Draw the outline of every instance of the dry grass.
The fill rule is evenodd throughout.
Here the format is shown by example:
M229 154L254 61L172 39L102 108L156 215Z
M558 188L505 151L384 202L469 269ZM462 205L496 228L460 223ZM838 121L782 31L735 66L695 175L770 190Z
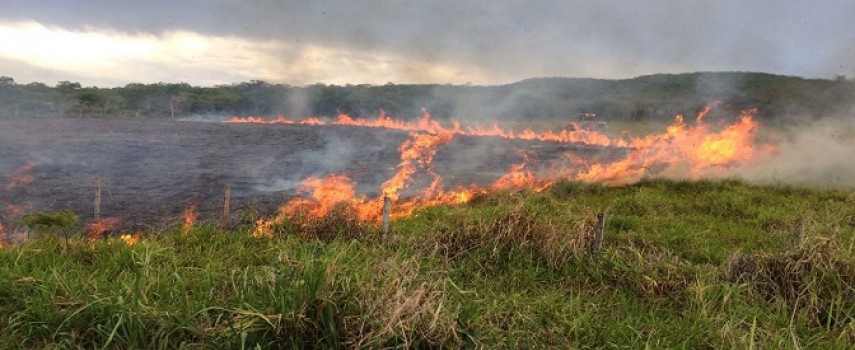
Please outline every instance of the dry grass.
M608 259L603 262L605 267L609 268L606 274L616 286L622 285L636 292L639 297L646 299L668 298L679 300L688 287L693 277L688 268L688 264L684 260L665 249L647 244L630 244L610 250Z
M595 220L580 220L572 223L569 228L560 227L554 221L533 215L525 211L520 204L506 211L497 221L491 223L480 220L473 222L460 221L454 224L448 229L438 231L435 235L426 236L422 246L447 258L454 260L481 249L490 249L490 257L494 259L514 251L529 254L533 259L550 267L561 267L579 253L588 253L593 240ZM594 214L583 217L594 218Z
M442 271L423 269L417 256L408 260L387 259L374 265L372 280L365 284L356 297L359 301L360 315L345 320L344 326L349 342L346 346L356 348L373 348L393 346L404 348L454 348L460 345L460 336L456 321L457 317L444 290L447 278Z
M846 324L855 320L838 317L849 313L849 310L855 310L855 262L845 254L834 235L827 237L810 237L799 246L785 252L750 254L735 253L726 262L723 273L726 280L733 283L749 283L756 297L769 302L784 301L794 313L799 312L813 325Z

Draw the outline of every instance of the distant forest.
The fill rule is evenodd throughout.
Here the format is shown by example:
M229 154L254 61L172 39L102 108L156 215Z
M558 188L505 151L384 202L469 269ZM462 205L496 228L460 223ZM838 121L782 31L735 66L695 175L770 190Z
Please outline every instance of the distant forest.
M565 78L536 78L505 85L489 86L422 84L350 85L343 86L318 84L304 86L294 86L255 81L209 87L192 86L185 83L130 84L113 88L84 87L75 82L63 81L52 87L42 83L17 84L12 77L0 76L0 118L29 117L176 118L198 116L254 115L259 116L285 115L292 118L333 116L342 113L363 117L375 116L381 110L394 117L408 119L420 116L424 108L437 118L454 118L465 121L475 119L570 119L581 113L595 113L604 120L646 121L670 118L679 113L693 114L709 102L720 101L725 110L759 109L761 118L772 119L790 116L801 118L850 115L855 105L855 82L842 76L835 79L808 79L759 73L718 72L714 73L660 74L620 80Z

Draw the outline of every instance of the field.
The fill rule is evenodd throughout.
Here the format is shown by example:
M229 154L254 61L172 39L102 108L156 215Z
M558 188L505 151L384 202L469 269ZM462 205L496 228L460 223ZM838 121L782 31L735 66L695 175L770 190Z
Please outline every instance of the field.
M7 348L123 348L228 347L232 348L349 347L535 347L848 348L855 339L855 267L852 248L855 241L855 195L852 191L751 185L736 181L682 181L652 180L617 188L561 182L540 193L504 191L479 198L467 205L431 207L393 223L393 234L383 237L375 226L354 222L342 211L302 227L281 223L272 239L251 238L252 224L225 233L210 225L199 225L185 235L176 226L129 246L118 238L91 243L82 239L64 240L48 236L0 251L0 341ZM603 248L594 256L588 251L595 213L608 214Z

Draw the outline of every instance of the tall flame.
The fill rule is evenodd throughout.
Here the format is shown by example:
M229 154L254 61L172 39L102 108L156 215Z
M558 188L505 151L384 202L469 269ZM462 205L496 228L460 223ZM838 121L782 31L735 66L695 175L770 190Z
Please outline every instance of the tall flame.
M578 173L570 178L578 180L602 182L610 184L621 184L636 181L653 168L659 166L661 175L685 177L696 179L709 172L721 171L734 163L750 161L756 156L757 150L754 146L754 132L758 123L751 117L757 110L748 110L740 114L737 122L718 132L711 131L707 126L701 123L702 115L698 118L698 124L694 127L690 127L685 124L682 116L677 116L675 122L661 134L647 136L633 140L630 144L631 151L623 160L609 164L591 164L587 170Z

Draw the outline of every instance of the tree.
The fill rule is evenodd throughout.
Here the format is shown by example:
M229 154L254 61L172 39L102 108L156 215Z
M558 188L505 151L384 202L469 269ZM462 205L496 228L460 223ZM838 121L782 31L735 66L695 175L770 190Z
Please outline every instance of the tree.
M68 240L68 234L74 227L78 220L78 216L69 210L56 211L58 212L49 213L37 212L24 215L20 220L13 225L16 228L27 226L31 231L40 232L44 234L49 234L62 233L66 240L66 245Z
M6 76L0 76L0 86L4 86L15 85L15 82L13 78Z
M71 92L75 90L79 89L82 87L80 83L79 82L61 81L57 83L56 88L62 92Z

